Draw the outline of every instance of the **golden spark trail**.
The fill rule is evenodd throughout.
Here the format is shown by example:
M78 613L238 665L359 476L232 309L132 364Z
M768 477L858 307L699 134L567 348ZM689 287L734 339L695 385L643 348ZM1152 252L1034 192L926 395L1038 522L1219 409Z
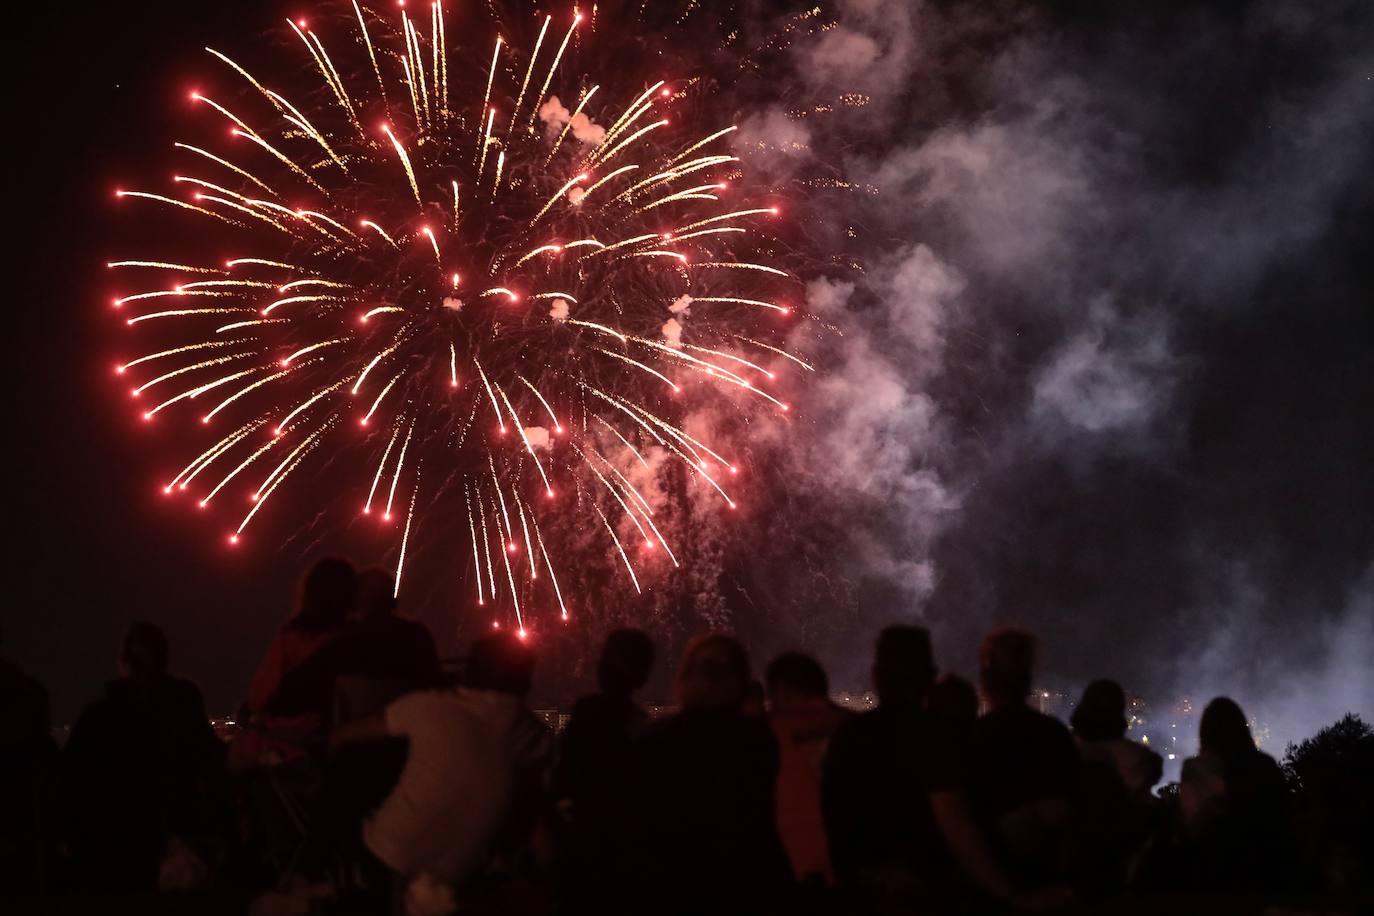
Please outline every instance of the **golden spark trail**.
M650 466L636 447L630 443L618 429L598 415L594 417L615 435L635 457L646 470L650 470Z
M290 411L275 427L274 434L279 435L285 432L291 420L308 409L323 398L347 384L346 379L322 389Z
M383 125L382 129L395 149L404 167L411 189L418 204L423 208L423 202L410 160L404 148L392 132L390 125Z
M487 526L486 516L481 499L480 486L477 490L477 503L482 524L481 528L483 544L483 555L486 561L488 572L488 579L490 583L492 600L496 601L496 578L494 572L494 566L491 559L491 548Z
M669 161L668 166L671 167L697 150L707 145L715 140L725 136L739 128L736 124L710 135L690 146Z
M220 455L226 452L264 424L264 418L259 418L246 424L223 438L215 445L203 452L172 479L163 489L163 493L170 493L173 488L185 490L191 479Z
M394 579L393 598L399 595L399 591L411 526L413 520L415 505L418 495L418 474L416 486L413 490L410 506L408 512Z
M636 516L613 485L599 472L586 453L583 453L587 466L617 502L635 527L647 545L652 546L653 542Z
M662 79L644 91L625 111L620 118L616 120L608 130L600 148L604 149L630 124L652 105L642 105L663 83ZM597 158L597 154L595 150L589 158L594 162Z
M184 399L193 399L205 392L253 373L259 371L260 367L254 367L215 380L201 386L181 393L159 404L143 414L144 419L148 420L165 408Z
M622 174L638 169L639 165L631 164L619 168L608 173L588 188L582 198L578 202L579 206L593 193L604 184ZM620 198L616 197L613 201Z
M694 267L705 268L710 267L744 269L765 272L785 277L791 276L784 271L765 265L746 262L695 262Z
M554 432L560 433L563 432L563 428L556 415L553 409L548 402L536 387L523 376L517 376L534 394L548 413L554 424Z
M256 319L236 322L222 326L216 329L215 333L221 333L226 331L244 327L274 324L289 323L291 319L285 318L270 318L268 319L258 318Z
M549 199L530 222L531 224L536 223L550 210L557 201L565 195L568 190L578 183L587 180L587 173L582 173L569 180L556 191Z
M257 258L238 258L227 261L227 265L231 268L237 266L247 264L276 267L299 271L305 269L295 265L283 262Z
M652 131L669 124L668 119L662 119L636 131L607 153L598 159L598 164L603 164L613 159L616 155L636 141Z
M388 458L399 436L400 429L398 424L393 430L391 437L379 463L363 510L364 514L370 514L372 504L380 478L383 473Z
M177 347L142 356L119 365L115 368L118 374L122 374L128 369L138 365L168 356L209 348L219 348L236 345L246 341L242 339L233 341L209 341Z
M554 570L543 541L536 521L534 525L536 538L545 561L560 609L561 617L565 622L568 618L568 612L561 595L561 589L558 584Z
M509 399L503 390L498 385L496 388L512 418L529 455L534 462L545 487L546 495L552 497L554 493L540 461L525 431L523 422L515 411Z
M571 114L568 122L564 125L543 164L546 169L552 161L570 130L573 120L579 115L594 93L598 90L599 86L594 85L586 91Z
M477 181L479 189L481 178L484 172L484 167L487 156L487 151L493 140L491 134L491 130L496 112L493 107L489 112L479 155L479 159L477 175Z
M464 487L465 502L468 510L468 517L473 550L474 566L477 588L477 602L480 607L483 603L483 583L481 571L481 563L478 548L475 523L473 518L471 498L468 486L465 482ZM494 582L493 584L492 598L495 599Z
M374 48L368 32L362 11L357 0L353 0L353 5L357 18L360 32L363 38L373 70L377 80L380 95L389 121L390 117L389 104L387 98L386 87L377 60Z
M358 222L363 227L372 229L376 232L394 248L399 248L398 244L381 226L370 220L362 219Z
M133 389L131 393L135 396L141 395L144 391L162 382L208 367L219 365L249 356L254 356L258 354L251 352L231 354L196 363L170 371L152 379Z
M474 360L474 365L476 365L480 377L490 399L493 410L498 420L498 425L501 433L504 434L506 430L500 408L487 376L480 363Z
M397 373L382 389L361 421L361 425L367 425L376 411L382 400L395 384L403 377L404 373Z
M509 139L519 115L519 110L523 101L533 68L552 17L550 14L545 18L529 60L529 64L512 112L512 119L506 133Z
M406 454L413 436L416 420L412 419L399 454L384 513L382 517L388 521L391 517L392 507L396 490L404 465Z
M675 393L681 390L679 386L666 376L656 370L637 360L602 348L592 348L602 353L635 366L640 369L664 381Z
M107 262L106 268L132 267L160 269L218 275L224 275L228 273L226 270L167 262L138 260L124 260L122 261Z
M293 449L265 478L250 498L259 504L274 487L280 476L296 459L303 452L332 424L332 419L314 431ZM246 525L248 518L251 518L251 511L242 523ZM239 534L243 529L242 524L239 528Z
M494 109L489 109L491 91L493 84L495 71L503 39L498 36L495 45L493 53L481 111L490 113L485 135L482 144L482 152L484 157L487 140L491 133L491 117L495 115ZM479 178L481 170L479 167Z
M500 507L501 512L501 516L504 520L507 544L511 543L510 535L512 530L509 515L507 511L507 507L501 489L499 480L495 469L494 460L489 452L488 455L488 463L492 481Z
M619 538L599 507L593 504L593 508L601 519L619 552L632 581L637 593L642 594L641 588L632 566Z
M512 489L512 495L517 507L517 514L521 524L526 550L526 555L529 560L530 576L532 581L537 579L537 567L529 535L529 531L524 510L523 503L519 497L518 491Z
M199 502L200 507L205 508L218 492L233 479L259 457L264 454L274 446L278 440L274 438L253 452L231 471L203 498Z
M578 13L574 18L550 66L542 87L534 100L534 106L531 112L528 131L533 132L534 121L541 103L546 96L554 74L575 29L582 19L582 15Z
M251 313L252 309L236 308L207 308L203 309L189 309L167 310L141 315L127 320L126 324L133 325L148 320L160 318L209 314L238 314Z
M360 374L351 390L352 394L356 395L367 376L375 366L385 358L395 352L400 343L393 343L391 346L377 353L371 361L366 366ZM400 335L398 333L397 337L399 341Z
M153 193L135 191L119 190L115 194L120 197L128 197L144 199L165 203L217 219L232 225L236 225L232 220L218 213L178 200Z
M274 196L278 196L276 192L264 182L246 170L228 161L197 147L176 141L174 147L190 151L210 160L230 170L256 185Z

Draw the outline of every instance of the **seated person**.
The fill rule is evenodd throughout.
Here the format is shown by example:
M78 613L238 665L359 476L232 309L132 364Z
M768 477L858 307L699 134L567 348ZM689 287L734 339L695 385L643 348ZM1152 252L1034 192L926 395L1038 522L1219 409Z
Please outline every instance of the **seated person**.
M661 914L732 913L764 914L780 909L790 878L790 867L776 829L775 782L778 764L777 744L765 719L744 712L750 680L748 657L738 641L721 633L696 639L686 650L678 680L679 712L652 724L639 742L631 808L634 814L625 884L636 901L655 901L647 910Z
M1184 762L1179 796L1185 843L1197 890L1221 893L1283 888L1290 876L1294 857L1291 798L1282 772L1273 758L1257 749L1241 707L1227 697L1217 697L1204 710L1199 727L1200 751Z
M1088 685L1070 720L1077 746L1085 763L1105 765L1116 773L1131 799L1138 803L1149 801L1151 789L1162 777L1162 760L1158 754L1143 745L1126 738L1125 694L1120 685L1110 680L1097 680Z
M66 836L78 884L99 892L148 890L158 885L159 866L173 837L197 837L223 826L215 806L225 749L210 725L199 689L191 682L168 674L168 642L162 630L151 623L135 623L127 630L120 656L120 677L109 684L103 697L83 709L62 752L62 799L68 810Z
M346 560L326 557L315 564L302 582L299 611L281 628L270 644L251 680L242 718L254 726L245 730L235 741L230 752L232 767L238 770L303 760L318 743L322 748L333 701L332 694L310 697L311 701L281 713L268 708L269 703L288 677L343 633L357 602L358 584L356 573Z
M408 882L422 875L446 884L459 885L481 876L511 825L514 813L529 803L521 794L530 792L551 757L552 736L523 704L532 682L534 656L527 646L513 635L497 632L478 639L472 646L467 685L417 691L396 700L382 712L338 727L330 742L337 747L356 742L404 736L409 742L409 753L395 787L363 826L361 838L366 855L376 869L374 883L384 886L398 878Z
M779 833L792 863L794 878L808 884L833 884L833 877L821 803L821 781L822 763L830 738L849 714L830 699L828 677L818 661L800 652L785 652L770 663L765 676L770 722L781 753L777 779L776 800Z
M393 578L384 570L372 569L359 574L356 607L345 628L336 637L290 671L286 672L264 706L269 715L292 716L323 708L332 710L340 678L357 678L380 682L379 687L395 696L411 687L435 685L439 674L439 662L433 637L422 623L398 615Z

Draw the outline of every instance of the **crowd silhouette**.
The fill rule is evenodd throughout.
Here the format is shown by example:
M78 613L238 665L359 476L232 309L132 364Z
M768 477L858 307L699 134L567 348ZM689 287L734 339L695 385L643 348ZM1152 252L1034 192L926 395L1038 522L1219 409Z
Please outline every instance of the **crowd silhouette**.
M1241 707L1225 696L1211 700L1200 719L1199 752L1184 763L1180 783L1155 791L1164 771L1159 754L1129 738L1125 690L1110 679L1088 684L1067 725L1031 707L1037 643L1024 629L994 628L979 647L977 685L939 668L928 631L904 624L878 633L871 670L876 706L858 714L834 703L824 667L801 651L779 654L757 677L742 643L714 632L691 641L678 664L672 711L654 716L636 700L658 660L654 642L636 629L609 632L596 667L598 691L577 701L557 735L527 705L538 654L524 639L497 628L473 641L461 665L443 665L426 628L397 614L390 576L331 558L319 561L303 578L297 611L274 637L251 681L236 734L228 743L211 728L198 687L171 674L167 637L152 623L133 623L121 644L118 677L80 714L60 751L51 734L46 690L15 663L0 657L0 803L0 898L84 913L179 899L189 912L318 912L400 914L960 914L1017 912L1257 912L1275 902L1317 908L1333 901L1354 911L1370 903L1371 730L1353 715L1289 752L1284 768L1257 747Z

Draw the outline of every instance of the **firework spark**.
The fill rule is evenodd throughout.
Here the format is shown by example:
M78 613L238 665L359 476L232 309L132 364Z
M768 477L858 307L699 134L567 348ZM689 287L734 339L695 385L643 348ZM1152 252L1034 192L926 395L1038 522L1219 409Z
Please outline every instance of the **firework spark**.
M679 474L736 508L722 481L738 464L683 426L690 406L712 398L743 417L789 410L771 387L779 378L775 356L812 368L782 347L797 282L771 260L768 229L777 207L720 202L734 195L739 162L720 145L735 127L712 122L709 105L657 79L579 71L593 44L592 24L573 9L544 16L528 55L508 35L469 27L461 46L447 36L442 3L422 17L376 12L350 1L331 55L320 32L290 21L316 85L253 75L223 52L210 51L239 90L216 101L196 90L194 105L230 130L223 149L175 143L186 161L166 192L120 189L119 198L160 209L203 257L134 255L108 264L128 289L113 302L146 351L115 366L135 396L159 401L140 411L145 421L183 415L213 442L163 488L167 494L198 489L198 505L233 505L221 495L238 480L250 508L236 515L228 540L238 544L266 504L292 482L314 497L303 470L326 454L355 453L357 506L380 525L403 512L396 577L427 521L451 531L450 555L471 562L471 594L525 633L537 612L569 617L553 534L571 527L604 534L603 565L621 568L636 592L648 587L657 557L677 566L657 508L640 488L652 466ZM296 62L282 61L280 74L308 72Z

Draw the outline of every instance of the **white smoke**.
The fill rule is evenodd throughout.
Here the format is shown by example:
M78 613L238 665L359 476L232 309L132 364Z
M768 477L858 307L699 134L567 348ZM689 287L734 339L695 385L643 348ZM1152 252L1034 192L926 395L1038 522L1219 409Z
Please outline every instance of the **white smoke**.
M566 126L570 124L570 131L574 138L585 145L596 146L604 142L606 132L604 127L593 122L583 111L573 116L556 95L550 97L538 110L538 117L545 126L546 133L551 137L555 136Z
M563 321L568 319L570 312L570 307L568 301L561 297L557 297L552 300L549 316L556 321Z
M677 318L671 318L662 327L661 331L668 346L675 348L681 348L682 345L681 340L683 329L682 323Z
M524 436L531 448L547 450L550 446L550 434L547 428L541 426L523 427Z
M834 23L792 43L793 72L773 78L786 91L747 110L732 143L750 173L776 181L829 172L849 190L817 202L819 233L847 229L863 273L824 271L807 286L808 321L793 331L789 348L814 359L819 371L798 388L794 426L778 437L789 480L811 519L832 507L829 577L862 583L834 590L868 602L864 583L876 579L908 602L877 609L890 620L934 592L942 619L965 641L993 620L1024 613L1033 629L1071 631L1068 615L1101 619L1100 675L1137 658L1161 690L1204 670L1218 672L1210 691L1260 683L1236 676L1238 660L1285 655L1267 673L1332 698L1325 706L1294 697L1294 732L1310 731L1369 696L1369 627L1374 575L1367 574L1336 604L1289 593L1271 555L1290 534L1229 530L1226 506L1292 499L1269 485L1262 454L1196 458L1194 439L1226 434L1236 415L1194 417L1209 391L1199 380L1215 359L1240 359L1199 316L1210 311L1244 315L1274 270L1314 259L1344 209L1349 220L1374 146L1374 19L1358 4L1342 4L1345 25L1285 0L1252 3L1244 24L1205 13L1161 21L1182 38L1161 55L1117 22L1093 26L1097 45L1026 8L1008 14L906 0L839 0ZM1105 556L1100 564L1136 574L1153 558L1177 584L1175 605L1153 606L1086 560L1101 548L1051 495L1105 526L1155 525L1132 536L1148 558ZM1236 52L1238 36L1259 30L1313 64L1287 91L1250 83L1252 62ZM1175 513L1148 520L1106 513L1135 507L1122 468L1168 489ZM1172 71L1204 73L1248 101L1243 115L1160 77ZM1204 604L1214 568L1239 561L1245 571L1245 596ZM1038 593L1040 570L1079 574L1072 606ZM1322 634L1302 662L1282 635L1300 627ZM1187 531L1198 543L1178 556L1144 538ZM1254 377L1254 408L1235 407L1241 420L1275 400L1263 377ZM970 584L946 595L940 584L957 564ZM1208 133L1217 114L1244 123L1230 133ZM1213 648L1196 661L1168 638ZM779 360L774 368L785 386L797 368ZM1298 471L1294 487L1318 486Z

